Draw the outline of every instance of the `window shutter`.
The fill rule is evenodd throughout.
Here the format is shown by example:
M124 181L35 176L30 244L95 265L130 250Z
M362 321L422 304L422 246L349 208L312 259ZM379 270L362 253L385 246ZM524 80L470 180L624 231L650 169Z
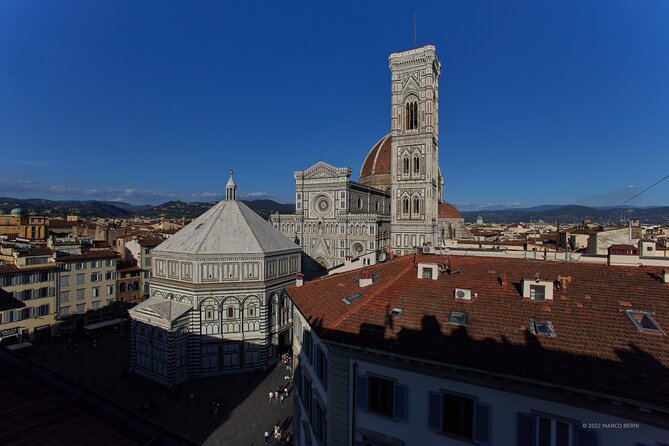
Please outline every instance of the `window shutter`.
M395 384L394 387L393 406L394 404L393 417L394 420L406 422L407 421L407 417L408 389L406 385L399 384Z
M361 375L356 376L356 396L355 394L356 402L356 406L367 410L368 406L368 381L367 376Z
M577 446L597 446L597 436L596 432L588 430L582 429L578 429L577 438Z
M474 411L474 440L477 444L484 445L488 445L490 441L491 415L491 406L483 403L476 403Z
M533 416L528 414L518 413L517 416L517 446L533 446L534 441L534 424L535 420Z
M428 401L428 428L431 430L440 432L442 429L442 398L441 393L437 392L429 392Z

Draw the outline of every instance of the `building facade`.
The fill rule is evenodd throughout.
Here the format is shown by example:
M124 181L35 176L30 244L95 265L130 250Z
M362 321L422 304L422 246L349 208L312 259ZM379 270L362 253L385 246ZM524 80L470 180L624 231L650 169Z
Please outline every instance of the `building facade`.
M669 324L669 259L657 259L638 267L638 254L610 253L607 265L595 258L569 262L531 260L450 252L450 256L424 255L400 257L391 261L297 285L286 290L294 305L295 402L294 425L297 445L479 445L512 444L532 446L661 445L669 436L669 410L666 384L669 367L665 329Z
M289 215L272 215L270 220L276 228L299 243L307 256L328 269L344 263L347 257L356 257L366 254L392 252L400 255L410 253L423 245L446 246L449 240L468 238L469 234L457 209L442 200L444 182L439 165L438 94L438 79L442 68L433 45L391 54L389 60L391 75L391 131L375 144L364 159L358 182L350 181L351 169L334 167L322 161L303 171L295 171L296 187L296 213Z
M150 280L150 298L132 308L131 367L134 372L166 385L174 384L190 378L234 373L262 368L275 361L278 355L288 350L291 338L292 314L290 301L284 295L284 288L293 283L296 273L300 271L301 249L236 198L236 188L231 176L227 189L226 200L220 202L153 250L153 276Z

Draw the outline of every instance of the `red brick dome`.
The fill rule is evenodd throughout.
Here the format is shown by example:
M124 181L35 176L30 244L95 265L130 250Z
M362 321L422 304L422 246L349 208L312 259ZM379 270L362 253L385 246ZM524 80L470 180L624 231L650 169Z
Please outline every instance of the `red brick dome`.
M462 218L461 213L452 204L445 202L440 202L438 209L438 214L439 218Z
M384 190L390 187L391 181L391 135L387 134L374 145L367 155L364 161L361 169L359 182L364 185L378 188Z

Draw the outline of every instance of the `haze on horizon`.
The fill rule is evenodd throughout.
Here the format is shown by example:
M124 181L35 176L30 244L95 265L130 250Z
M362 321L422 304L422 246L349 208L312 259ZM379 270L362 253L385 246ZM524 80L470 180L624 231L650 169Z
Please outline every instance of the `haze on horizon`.
M658 0L640 3L609 1L544 3L519 1L504 2L340 3L333 5L256 3L246 4L141 2L87 3L69 2L31 3L15 0L0 3L0 196L57 199L95 199L154 205L170 200L207 201L220 197L231 166L243 199L269 198L286 203L294 203L294 170L302 170L319 160L352 168L355 180L368 149L389 130L390 92L389 53L412 46L414 13L418 19L417 44L435 43L443 67L440 82L440 164L445 177L444 199L465 210L559 204L615 206L668 174L666 164L669 135L669 29L669 4ZM629 204L638 206L669 205L669 181L664 181Z

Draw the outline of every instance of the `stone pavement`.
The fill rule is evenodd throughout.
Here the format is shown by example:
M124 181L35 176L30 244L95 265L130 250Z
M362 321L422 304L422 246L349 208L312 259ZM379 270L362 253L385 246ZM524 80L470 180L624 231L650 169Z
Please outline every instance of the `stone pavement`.
M121 339L113 333L96 338L95 349L90 338L78 337L70 341L62 339L35 346L23 352L25 356L99 393L169 429L196 442L211 445L264 445L263 433L267 430L271 435L275 424L286 426L291 431L293 406L292 383L289 387L290 397L282 402L268 402L268 393L289 382L285 377L291 374L281 362L264 372L255 372L194 380L182 384L170 392L166 388L147 379L127 372L130 346L128 337ZM213 420L210 409L213 398L218 398L221 403L220 412ZM190 393L198 395L197 400L189 402ZM269 444L277 444L272 437Z

